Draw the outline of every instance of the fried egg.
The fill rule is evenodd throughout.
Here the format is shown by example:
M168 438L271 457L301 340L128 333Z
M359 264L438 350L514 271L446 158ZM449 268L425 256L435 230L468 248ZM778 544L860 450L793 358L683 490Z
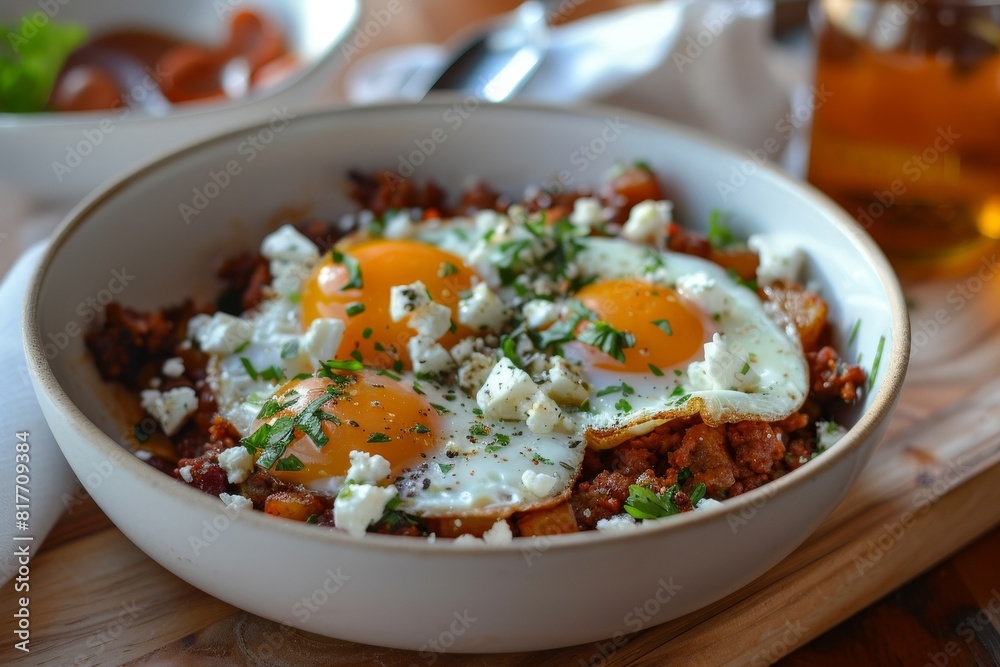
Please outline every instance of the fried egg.
M808 370L794 331L783 330L765 314L759 297L712 262L615 237L590 236L590 228L544 225L513 209L507 216L487 210L474 217L411 223L404 213L384 227L391 235L360 230L322 258L312 243L288 225L265 238L261 250L271 264L273 294L257 308L242 315L197 316L190 323L191 338L212 357L207 371L221 414L239 430L259 465L280 480L347 499L352 459L359 451L386 461L385 475L362 483L390 490L378 502L398 493L400 510L426 518L501 517L553 505L568 497L581 467L585 448L609 448L677 417L698 414L710 425L752 419L776 421L796 412L808 392Z

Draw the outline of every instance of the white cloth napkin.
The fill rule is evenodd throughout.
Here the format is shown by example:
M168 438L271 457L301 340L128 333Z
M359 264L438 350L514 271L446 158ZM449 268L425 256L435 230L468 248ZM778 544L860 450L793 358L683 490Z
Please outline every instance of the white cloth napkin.
M0 285L0 368L5 369L6 377L1 391L0 432L4 445L0 450L0 503L6 515L0 518L0 583L9 581L24 563L23 549L34 555L65 508L67 500L74 497L76 479L58 447L42 415L29 379L21 334L22 320L21 312L28 283L47 245L39 242L23 254ZM19 490L16 481L17 432L29 432L29 482ZM17 529L16 504L28 504L27 530ZM31 536L32 540L15 540Z
M780 124L789 112L791 93L776 69L775 50L770 37L772 4L769 0L665 0L594 15L552 29L550 47L539 69L520 94L518 98L550 103L600 102L637 110L695 126L749 149L761 149L770 138L783 148L790 136ZM346 74L345 87L350 104L368 104L401 98L406 83L432 82L449 53L444 47L422 44L380 51L358 60Z

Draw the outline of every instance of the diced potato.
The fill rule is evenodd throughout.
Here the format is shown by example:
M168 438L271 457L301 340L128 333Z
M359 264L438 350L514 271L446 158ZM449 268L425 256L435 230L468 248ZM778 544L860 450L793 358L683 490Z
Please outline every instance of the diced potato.
M269 496L265 502L264 509L265 513L303 522L313 515L323 513L326 508L322 504L315 496L306 493L279 491Z
M817 350L821 344L821 338L827 325L827 303L822 298L799 285L776 283L763 288L768 301L768 307L776 310L777 314L793 324L798 331L803 350L808 352Z
M517 517L515 522L522 536L541 535L550 535L577 532L578 528L573 510L567 501L552 507L531 511L522 514Z

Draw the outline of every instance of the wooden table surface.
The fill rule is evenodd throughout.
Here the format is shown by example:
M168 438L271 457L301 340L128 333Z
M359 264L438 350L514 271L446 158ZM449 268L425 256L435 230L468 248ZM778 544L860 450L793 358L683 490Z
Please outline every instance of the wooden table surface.
M916 333L938 308L947 308L949 323L914 351L910 375L889 434L849 497L807 543L760 580L708 609L629 637L623 646L596 644L529 655L487 656L432 656L436 665L550 665L767 664L777 661L784 665L1000 665L1000 491L1000 387L994 370L1000 367L1000 286L991 275L957 310L946 294L972 284L967 276L906 286L916 303L911 318ZM81 490L32 563L34 651L26 657L11 650L13 591L8 585L0 595L1 664L80 665L185 665L430 664L425 656L316 637L257 618L202 593L162 569L131 544ZM423 39L442 40L474 16L511 7L511 0L448 4L443 0L423 0L420 16L390 25L373 47ZM953 468L962 471L911 526L897 527L917 496Z

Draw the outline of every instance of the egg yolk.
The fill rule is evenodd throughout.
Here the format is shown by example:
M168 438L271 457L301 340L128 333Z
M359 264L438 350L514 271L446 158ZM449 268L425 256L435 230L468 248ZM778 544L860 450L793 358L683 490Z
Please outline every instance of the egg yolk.
M438 341L447 348L475 332L468 327L457 324L457 307L460 293L471 288L475 273L456 256L429 245L416 242L380 240L359 244L343 251L348 260L338 263L329 254L304 284L302 294L303 324L306 329L314 319L325 317L339 319L345 322L346 327L338 353L340 359L359 351L363 364L384 368L392 367L398 358L406 368L412 367L406 344L415 334L405 319L393 323L389 313L391 287L422 281L434 301L452 309L455 331L446 334ZM356 271L351 270L352 259L356 264Z
M320 447L298 427L294 432L294 438L282 458L293 455L304 465L297 471L271 469L271 474L281 481L301 484L346 475L350 466L349 453L354 450L381 455L389 461L394 476L401 474L404 468L416 467L434 445L436 433L440 432L438 414L427 400L410 387L372 371L362 371L337 376L338 381L320 377L291 382L275 395L283 397L285 401L294 400L294 404L267 419L270 423L283 416L301 419L300 413L320 397L330 396L320 409L329 418L322 418L320 422L328 441ZM287 397L287 392L293 389L297 392L293 400ZM255 422L254 430L261 424Z
M705 341L705 329L700 312L693 312L674 290L637 279L618 279L589 284L574 295L585 306L596 313L599 319L606 322L619 331L630 331L635 337L635 346L623 350L625 359L624 364L603 353L594 365L607 369L648 374L650 363L660 369L676 366L689 360L696 355Z

